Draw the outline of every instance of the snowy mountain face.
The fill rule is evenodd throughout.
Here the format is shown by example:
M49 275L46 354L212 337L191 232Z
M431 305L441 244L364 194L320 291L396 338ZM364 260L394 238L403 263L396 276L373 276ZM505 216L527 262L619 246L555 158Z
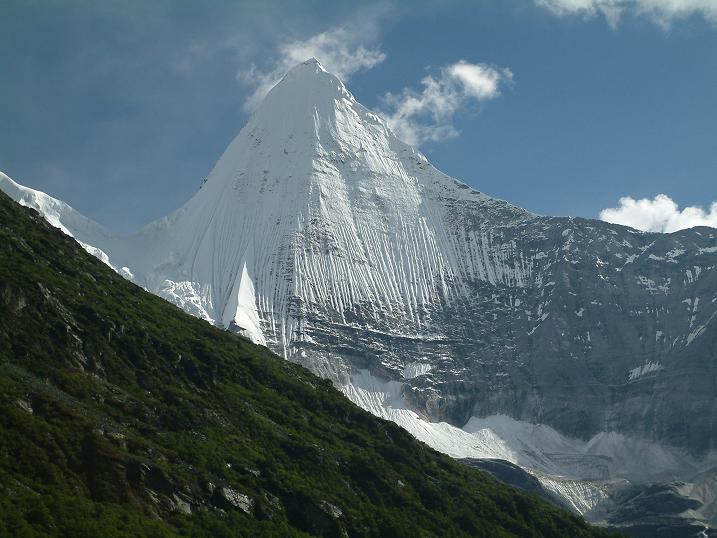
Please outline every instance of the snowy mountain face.
M641 484L682 480L702 492L714 483L717 443L717 229L697 228L671 234L650 234L594 220L540 217L476 191L436 170L418 151L397 139L381 119L358 103L339 80L312 59L292 69L274 89L225 152L193 198L174 213L127 239L115 238L62 203L0 177L0 187L16 199L34 207L140 285L208 321L243 334L336 383L356 403L407 428L420 439L456 457L505 459L525 467L577 511L608 521L616 494ZM716 517L715 496L703 495L687 517L701 521Z

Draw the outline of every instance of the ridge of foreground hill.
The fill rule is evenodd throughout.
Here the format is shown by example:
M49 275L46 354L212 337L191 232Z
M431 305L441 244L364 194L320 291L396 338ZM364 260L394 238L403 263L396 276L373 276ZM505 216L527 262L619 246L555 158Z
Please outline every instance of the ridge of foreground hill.
M353 405L326 381L262 348L195 318L122 278L30 209L22 208L0 193L0 535L5 536L464 536L608 536L606 532L537 498L516 491L427 447L396 425L373 416Z

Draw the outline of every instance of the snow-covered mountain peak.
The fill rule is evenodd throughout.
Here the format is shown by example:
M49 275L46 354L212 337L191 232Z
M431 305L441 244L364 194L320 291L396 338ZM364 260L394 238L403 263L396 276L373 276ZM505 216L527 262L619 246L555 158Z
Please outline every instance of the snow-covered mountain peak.
M137 283L197 316L247 336L337 382L356 403L399 423L435 447L455 455L499 457L582 481L628 476L618 467L635 448L613 433L704 451L717 447L716 428L703 427L714 417L714 354L717 317L717 235L688 231L668 235L644 234L602 222L537 216L481 193L437 170L415 149L399 140L379 117L356 101L340 80L312 59L293 68L271 91L221 157L198 192L183 207L128 239L114 238L61 202L18 185L0 174L0 189L43 214ZM555 488L571 499L593 495L583 481L567 485L561 477ZM491 420L478 425L468 419L505 415L523 425ZM548 435L532 423L544 424L567 438ZM563 442L568 438L601 440L597 442ZM579 503L583 512L595 503ZM678 468L661 462L660 469Z
M311 304L342 321L358 304L373 304L372 315L377 323L389 313L394 322L413 334L427 322L430 313L457 291L450 285L464 270L464 254L456 252L448 222L460 216L452 205L467 202L475 225L498 217L521 220L531 216L522 210L479 193L434 169L417 150L397 139L380 117L358 103L340 80L313 58L291 69L271 91L221 157L196 195L174 214L149 226L121 256L121 265L131 264L137 281L204 318L226 327L239 327L256 341L269 344L292 356L292 343L304 337L302 305Z
M325 69L318 60L312 58L295 66L287 72L277 84L270 90L260 108L270 107L275 104L277 100L290 100L293 104L292 112L296 112L301 106L312 105L319 107L330 106L332 100L338 100L347 99L351 101L356 101L339 78Z
M311 59L292 68L268 93L246 126L252 131L259 129L270 130L277 136L292 136L315 138L325 133L320 132L321 124L334 122L337 109L351 108L357 102L339 78L325 70L317 60Z
M241 197L240 206L250 197L257 206L284 204L282 215L295 203L299 212L315 201L340 204L342 197L351 202L365 202L367 198L391 197L390 202L416 207L419 202L422 178L430 176L428 183L442 182L451 189L456 182L432 168L418 151L397 139L381 118L358 103L337 77L325 70L317 60L311 59L294 67L272 89L212 170L201 190L180 213L184 213L192 207L210 205L215 208ZM290 197L283 199L281 192Z
M514 282L515 269L486 269L477 252L463 252L452 228L457 221L469 224L472 230L489 229L496 222L517 222L533 217L526 212L478 192L434 169L420 152L398 139L380 117L358 103L340 80L312 58L292 68L270 92L210 172L199 191L182 208L146 227L138 236L124 240L112 238L97 240L116 267L128 267L136 282L174 302L195 315L225 327L232 327L290 357L295 353L294 343L305 338L303 309L319 309L324 317L345 322L360 305L372 305L365 325L399 330L404 334L421 334L432 315L463 289L453 284L477 271L481 279Z

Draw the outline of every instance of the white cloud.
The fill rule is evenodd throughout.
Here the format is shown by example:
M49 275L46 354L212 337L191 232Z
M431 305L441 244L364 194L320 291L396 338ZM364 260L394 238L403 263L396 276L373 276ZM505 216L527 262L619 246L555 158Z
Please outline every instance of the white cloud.
M717 26L717 0L534 0L537 5L548 9L557 15L579 15L587 17L591 17L602 14L613 28L616 27L622 15L628 13L635 15L644 16L667 29L674 21L696 15L702 16L713 25Z
M270 68L263 70L252 64L249 68L238 71L238 79L255 89L244 105L245 110L251 111L258 105L266 94L281 78L292 67L312 57L318 59L327 70L335 74L344 81L348 80L352 75L360 71L370 69L384 61L386 55L379 48L368 45L374 40L376 32L373 24L367 23L361 26L346 27L342 26L315 35L303 40L288 41L279 45L276 60Z
M468 105L490 100L500 95L501 84L512 81L513 75L509 69L496 67L484 64L473 64L462 60L456 63L442 68L437 76L429 75L421 80L423 89L419 92L406 88L398 94L387 93L383 99L385 110L383 114L392 130L402 139L408 143L416 145L426 141L437 141L457 136L459 133L453 125L453 119L457 111Z
M698 206L688 206L681 210L675 202L668 196L664 194L658 194L653 200L646 198L636 200L631 197L623 197L619 199L618 207L605 209L600 212L599 218L604 221L629 226L633 228L645 231L662 232L671 232L697 226L708 226L717 228L717 201L712 202L709 212Z

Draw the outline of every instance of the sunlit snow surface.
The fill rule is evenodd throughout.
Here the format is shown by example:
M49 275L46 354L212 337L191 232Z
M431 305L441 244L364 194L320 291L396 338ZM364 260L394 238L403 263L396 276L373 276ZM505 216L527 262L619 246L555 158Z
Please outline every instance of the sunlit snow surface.
M578 512L591 514L625 479L636 483L691 478L716 461L709 453L699 463L678 450L619 433L597 431L588 442L569 438L547 425L513 419L503 411L517 375L536 366L513 362L510 353L520 342L568 341L583 354L570 357L565 373L597 383L585 366L592 350L609 345L602 324L618 314L599 296L589 301L569 287L562 297L556 290L567 283L554 274L558 265L567 265L573 273L589 265L597 282L609 290L626 280L649 299L627 313L637 329L651 308L658 322L672 313L658 301L683 293L680 328L671 323L648 328L638 350L621 351L599 381L623 390L671 373L674 364L650 359L648 354L699 345L716 318L716 293L702 284L714 267L715 238L703 236L699 248L688 242L659 251L642 239L645 234L602 223L598 234L589 223L576 228L572 220L543 218L478 192L436 170L420 152L397 139L381 119L358 103L340 81L312 60L292 69L269 95L222 156L194 196L178 210L128 238L115 237L61 201L19 185L0 173L0 188L22 204L34 208L119 273L200 318L246 336L334 381L352 401L377 415L395 421L427 444L454 457L501 458L525 467ZM428 409L437 397L436 385L485 378L484 392L496 395L501 414L470 418L462 427L432 420L406 398L408 384ZM500 340L501 361L478 360L468 365L454 347L474 325L486 328L472 348L488 345L498 316L510 323L510 339ZM634 274L641 262L676 270L687 257L694 261L679 273L661 277L659 271ZM563 310L570 318L571 326L554 332ZM581 250L586 243L600 245L593 251Z
M446 195L510 207L471 190L433 169L419 152L394 138L381 119L356 102L340 81L312 62L294 68L268 95L265 102L225 152L196 196L175 214L146 228L138 240L153 245L144 251L152 254L138 260L137 253L114 249L144 281L146 287L161 294L168 288L164 282L185 282L192 290L189 301L200 296L207 318L224 326L237 323L255 340L278 343L289 356L291 344L303 330L303 316L294 316L294 311L311 304L342 314L353 305L368 304L375 320L402 319L419 329L425 325L428 307L459 291L450 286L459 273L472 272L490 280L518 282L524 277L519 269L492 259L495 254L480 247L468 255L457 252L447 226L446 206L439 201ZM529 215L512 207L515 220ZM181 305L184 300L173 288L172 298ZM256 315L246 304L256 303ZM243 288L238 282L245 280L252 284Z

